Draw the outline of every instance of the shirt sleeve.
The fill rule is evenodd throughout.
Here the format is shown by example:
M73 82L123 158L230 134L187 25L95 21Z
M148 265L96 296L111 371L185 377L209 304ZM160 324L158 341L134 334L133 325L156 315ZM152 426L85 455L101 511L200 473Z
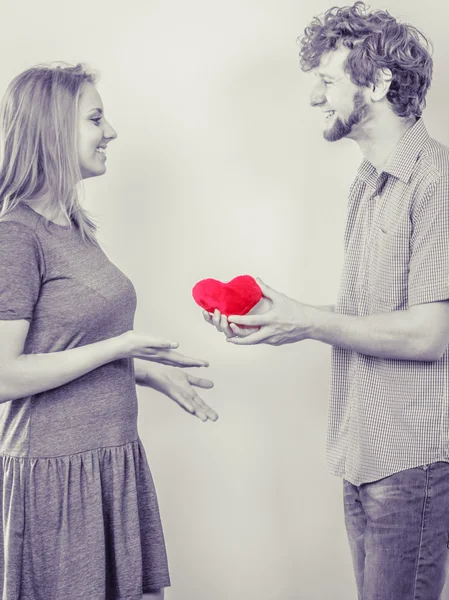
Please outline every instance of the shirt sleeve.
M441 176L428 187L421 200L416 206L412 215L413 230L411 239L408 290L409 306L425 303L449 299L449 178Z
M26 226L12 221L0 222L0 320L18 320L23 319L31 321L35 305L39 296L41 284L42 261L39 242L33 231Z

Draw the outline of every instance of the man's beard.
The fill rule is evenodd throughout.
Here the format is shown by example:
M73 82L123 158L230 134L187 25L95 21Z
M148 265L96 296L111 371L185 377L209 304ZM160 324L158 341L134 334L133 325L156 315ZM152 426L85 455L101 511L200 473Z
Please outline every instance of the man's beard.
M366 115L368 111L368 106L364 99L362 91L357 91L354 96L354 104L353 111L345 122L338 117L336 119L334 125L323 133L324 138L328 141L332 142L337 141L349 135L355 125L359 124Z

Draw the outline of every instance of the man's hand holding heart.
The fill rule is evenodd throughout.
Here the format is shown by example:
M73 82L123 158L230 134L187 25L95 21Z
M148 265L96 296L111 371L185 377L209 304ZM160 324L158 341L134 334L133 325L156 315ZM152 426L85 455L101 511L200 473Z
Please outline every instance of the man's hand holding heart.
M279 346L284 344L296 342L310 337L312 322L311 307L302 304L276 291L257 279L256 281L263 295L246 314L225 314L217 308L211 313L204 309L203 314L205 321L215 326L217 330L224 333L228 342L238 345L250 345L262 343ZM220 284L225 286L230 284Z

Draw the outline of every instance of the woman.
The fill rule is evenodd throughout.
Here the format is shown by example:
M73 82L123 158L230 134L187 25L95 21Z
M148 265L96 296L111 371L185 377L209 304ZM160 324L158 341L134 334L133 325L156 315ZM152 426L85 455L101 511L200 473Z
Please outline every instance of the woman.
M80 180L106 173L106 146L118 136L107 120L92 76L79 64L74 67L35 67L20 74L9 86L0 109L0 481L3 501L0 532L0 583L3 588L2 600L133 600L163 598L163 589L170 584L163 536L155 491L143 448L138 437L136 383L158 389L204 421L218 417L195 393L193 385L208 389L213 383L175 370L166 372L150 370L149 361L180 367L207 366L206 361L188 358L172 350L178 344L134 332L135 293L132 284L106 257L95 239L95 227L79 203L76 190Z

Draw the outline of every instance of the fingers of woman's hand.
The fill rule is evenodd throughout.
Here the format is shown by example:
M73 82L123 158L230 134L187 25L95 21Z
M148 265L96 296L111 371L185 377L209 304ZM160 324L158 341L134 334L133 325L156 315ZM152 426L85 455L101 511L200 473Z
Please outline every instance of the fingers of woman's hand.
M161 391L172 399L184 409L204 421L210 420L215 421L218 419L218 414L203 401L197 394L193 386L208 389L212 388L214 384L211 380L194 376L184 372L175 370L169 373L163 383L162 388L158 391Z
M172 397L180 406L190 413L196 416L205 423L207 420L216 421L218 418L218 414L203 401L192 388L189 392L183 392L179 391L174 393Z
M185 356L180 353L170 350L162 350L156 354L142 355L137 357L151 361L160 363L165 365L177 367L208 367L209 365L208 361Z
M178 348L179 347L179 343L178 342L163 340L162 340L155 339L150 341L146 345L147 348L152 349L170 349Z
M190 401L194 408L194 414L204 422L208 420L215 421L218 419L218 414L202 400L202 398L192 389L193 395L190 400Z
M194 414L195 412L194 406L191 400L191 398L187 398L183 393L179 392L176 392L171 395L172 399L182 408L191 414Z
M215 422L218 418L218 414L201 399L201 397L196 394L192 400L193 405L194 403L195 411L195 415L199 417L202 421L210 420Z
M121 339L123 346L123 355L131 357L138 358L140 353L144 353L149 355L157 353L163 350L178 348L179 344L173 341L156 338L150 337L152 336L138 334L131 330L118 337Z
M200 396L199 397L193 389L194 395L191 401L195 407L195 414L201 419L203 415L207 418L202 420L210 419L215 422L218 418L218 414L202 400ZM194 386L203 388L204 389L208 389L213 388L214 384L211 380L204 378L200 378L192 375L188 375L187 377L190 384Z
M190 384L205 389L209 389L213 387L214 387L214 384L211 380L204 378L197 377L189 374L187 374L187 378Z

